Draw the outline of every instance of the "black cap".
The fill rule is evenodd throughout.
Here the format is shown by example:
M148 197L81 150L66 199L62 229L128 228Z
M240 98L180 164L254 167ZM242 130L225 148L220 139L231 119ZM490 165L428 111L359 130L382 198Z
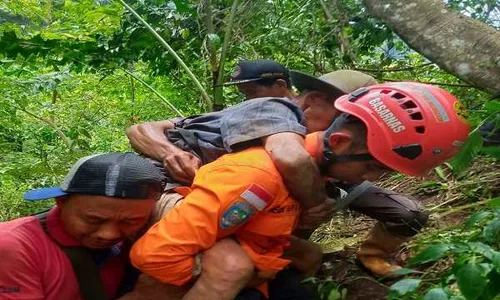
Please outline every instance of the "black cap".
M85 157L80 159L74 164L61 185L57 187L43 188L30 191L24 194L24 199L32 201L58 197L70 194L80 194L97 195L120 198L147 199L151 197L159 197L163 191L165 176L160 168L147 159L130 152L126 153L120 153L98 154Z
M223 84L224 86L256 81L264 79L283 79L289 81L289 70L282 65L272 60L243 60L238 63L233 73L229 82Z

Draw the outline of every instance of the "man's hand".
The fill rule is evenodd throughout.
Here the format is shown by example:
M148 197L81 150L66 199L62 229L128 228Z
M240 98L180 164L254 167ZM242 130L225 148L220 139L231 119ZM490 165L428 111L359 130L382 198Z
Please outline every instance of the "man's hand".
M275 278L278 271L271 271L267 270L269 271L256 271L246 285L247 288L254 288L259 286L266 282Z
M179 150L167 154L163 159L163 163L166 169L169 171L169 175L177 182L190 186L194 178L197 171L201 165L200 159L191 153Z
M133 291L119 298L119 300L150 300L163 299L180 300L190 287L190 285L179 286L175 286L167 284L164 284L146 274L141 274L138 279Z
M313 229L322 223L329 220L332 216L335 210L335 200L331 198L326 198L324 202L314 207L304 211L301 216L299 223L299 227L302 229Z

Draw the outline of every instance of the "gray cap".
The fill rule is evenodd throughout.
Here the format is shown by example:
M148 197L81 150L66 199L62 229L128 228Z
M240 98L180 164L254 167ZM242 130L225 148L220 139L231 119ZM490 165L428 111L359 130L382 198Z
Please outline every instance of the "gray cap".
M372 76L358 71L350 70L338 70L323 75L317 78L297 71L291 71L290 74L292 83L299 91L303 91L307 90L312 91L318 91L323 92L335 98L337 98L341 96L352 92L362 87L365 87L377 84L377 81Z
M24 199L32 201L58 197L70 194L77 194L98 195L119 198L146 199L153 197L160 196L163 190L165 179L162 168L152 163L152 161L145 158L141 157L134 153L129 152L127 153L119 153L97 154L81 158L75 163L60 186L40 189L30 191L24 194Z

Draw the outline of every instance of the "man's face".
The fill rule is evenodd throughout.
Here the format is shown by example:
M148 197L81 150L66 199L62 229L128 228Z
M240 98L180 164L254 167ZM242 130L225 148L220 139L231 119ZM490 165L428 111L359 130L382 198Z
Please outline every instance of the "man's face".
M331 124L335 117L339 115L338 111L335 107L333 101L323 94L318 92L307 93L302 99L298 99L304 111L305 125L309 133L326 130Z
M352 184L359 183L365 180L372 181L376 180L385 174L393 171L386 166L374 159L369 161L355 161L335 163L330 166L327 171L327 176L342 182ZM354 150L353 147L353 132L344 129L340 132L333 133L330 137L329 142L335 155L339 156L357 154L366 154L369 152L365 145L361 150L359 146Z
M285 97L288 95L286 87L285 88L280 84L274 84L270 86L261 85L255 82L248 82L246 83L238 84L237 86L240 92L245 95L246 99L250 99L266 97Z
M155 203L155 199L119 199L103 196L77 194L73 194L69 196L57 199L57 203L61 210L61 218L65 231L81 242L83 246L90 248L102 249L110 247L119 242L136 235L143 227L147 221Z
M378 179L385 174L392 172L392 171L377 161L357 161L341 163L336 163L331 166L328 170L328 176L345 183L352 184L360 183L366 180L370 181L374 181Z

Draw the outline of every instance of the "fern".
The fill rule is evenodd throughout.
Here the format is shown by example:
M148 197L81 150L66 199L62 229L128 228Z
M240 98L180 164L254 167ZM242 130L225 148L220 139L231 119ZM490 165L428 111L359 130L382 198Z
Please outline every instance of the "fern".
M483 140L481 135L477 129L470 133L468 140L465 143L456 157L450 161L452 168L453 172L455 175L459 174L465 170L469 166L472 161L480 152L483 147Z

